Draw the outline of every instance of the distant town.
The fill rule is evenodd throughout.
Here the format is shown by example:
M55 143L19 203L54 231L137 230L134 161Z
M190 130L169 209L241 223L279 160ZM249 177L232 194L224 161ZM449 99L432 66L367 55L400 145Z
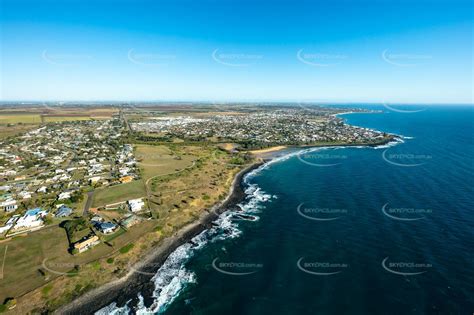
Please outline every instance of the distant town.
M220 112L202 117L182 116L160 117L152 117L129 124L133 130L145 133L154 133L168 139L178 138L186 140L203 141L213 140L219 142L229 141L238 143L246 148L276 145L307 145L325 143L368 143L382 141L390 136L382 132L346 124L343 119L336 116L338 110L295 108L297 109L266 109L262 108L259 112Z

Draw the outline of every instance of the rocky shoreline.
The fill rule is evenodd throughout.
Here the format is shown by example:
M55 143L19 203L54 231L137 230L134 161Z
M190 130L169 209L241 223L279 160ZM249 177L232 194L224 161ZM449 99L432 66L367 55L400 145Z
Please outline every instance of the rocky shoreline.
M221 202L209 209L196 221L183 228L174 235L162 241L160 245L156 247L149 253L138 263L133 266L130 266L129 271L124 277L110 282L92 290L77 298L70 303L60 308L53 313L58 314L91 314L115 301L119 307L131 300L134 302L138 299L137 292L142 292L145 304L148 305L154 302L146 298L151 296L154 289L154 284L150 280L156 273L171 253L172 253L180 246L188 242L194 237L203 231L210 228L213 221L217 219L219 215L226 210L235 206L242 201L245 197L243 178L246 174L259 167L266 162L270 161L278 155L278 151L268 154L259 155L260 161L250 165L242 170L236 175L226 198ZM295 148L357 146L362 146L374 147L386 144L396 140L397 136L393 136L376 143L360 144L308 145L290 146L286 149Z
M182 245L188 242L194 237L203 231L211 227L212 222L216 220L221 213L230 208L235 206L242 201L245 197L243 178L246 174L257 168L264 163L259 161L241 170L235 177L230 189L229 193L225 199L210 209L195 222L187 226L180 230L173 236L163 240L160 245L156 247L138 263L130 268L129 272L125 276L94 289L77 298L70 303L56 310L54 314L91 314L115 301L119 306L124 305L128 300L137 300L137 292L144 292L143 296L151 296L155 285L150 280L172 252ZM145 299L145 304L152 303Z

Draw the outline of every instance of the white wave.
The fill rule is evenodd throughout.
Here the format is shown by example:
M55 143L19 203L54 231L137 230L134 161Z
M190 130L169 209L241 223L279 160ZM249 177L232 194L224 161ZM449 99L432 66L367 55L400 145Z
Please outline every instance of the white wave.
M209 243L239 237L242 232L239 228L239 224L231 219L235 214L250 213L254 214L259 212L264 208L263 204L276 197L265 192L255 184L250 184L247 179L247 188L245 189L246 199L238 205L241 211L229 210L219 215L218 219L213 222L214 226L192 238L190 242L184 244L179 247L170 255L152 278L155 288L153 294L154 301L150 307L146 307L140 292L138 296L139 301L133 309L136 313L141 315L153 313L162 313L176 298L180 293L188 284L196 282L196 275L184 267L186 262L193 256L196 251L202 248ZM99 315L112 314L116 315L129 314L131 311L129 304L130 300L124 307L117 307L115 302L103 308L95 314Z
M211 242L219 240L224 240L230 238L230 239L235 238L240 236L242 232L238 227L236 223L232 221L232 217L233 213L232 211L227 211L220 215L219 219L214 222L219 225L208 231L208 235L211 237L210 240Z
M153 296L155 299L152 305L148 308L144 309L142 308L137 310L137 314L162 313L166 310L166 308L179 294L187 284L196 282L194 273L186 270L182 264L179 268L173 267L166 271L158 272L154 278L155 282L155 289Z
M401 136L396 138L392 141L391 141L386 144L382 145L379 145L372 148L374 149L383 149L392 147L397 145L401 143L405 143L404 139L410 139L412 138L408 137Z
M236 211L226 211L220 215L218 219L214 222L214 226L193 238L190 242L183 245L170 255L163 265L157 272L153 279L155 283L154 300L153 305L145 310L143 308L136 314L144 314L147 312L163 312L166 308L179 294L186 285L196 281L195 274L185 269L184 265L195 252L203 247L208 243L236 237L240 236L242 232L239 228L238 224L231 220ZM247 195L247 200L239 205L244 212L250 212L256 209L261 209L261 203L268 201L272 196L264 192L257 185L250 185L245 191Z
M116 303L114 302L107 306L99 310L94 313L96 315L125 315L130 313L130 309L128 306L129 301L127 304L122 307L117 307Z
M262 171L269 168L273 164L285 161L300 154L331 149L354 148L353 146L340 146L336 147L319 147L307 148L289 153L271 160L248 173L244 176L243 180L247 187L245 190L246 198L243 202L238 204L240 211L229 210L222 213L214 223L213 227L204 231L195 237L189 242L177 248L168 258L152 279L155 285L155 289L153 295L154 300L152 305L148 308L144 307L143 298L140 294L138 295L139 301L134 309L137 314L162 313L174 300L187 285L196 281L196 277L194 273L185 269L184 265L195 252L203 247L208 243L233 238L239 237L242 232L239 228L239 224L232 220L233 215L245 213L254 215L260 212L265 207L264 204L277 196L272 195L265 192L256 184L250 183L250 180ZM117 308L115 303L113 303L104 309L104 313L96 313L97 315L114 314L118 315L127 314L131 311L128 304L121 308ZM403 142L408 137L400 137L387 144L373 147L369 146L356 146L355 148L368 148L378 149L399 144Z

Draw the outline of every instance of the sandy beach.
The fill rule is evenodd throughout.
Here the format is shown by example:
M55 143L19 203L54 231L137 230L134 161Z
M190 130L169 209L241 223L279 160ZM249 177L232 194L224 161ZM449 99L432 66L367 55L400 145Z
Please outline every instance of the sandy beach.
M287 146L286 146L280 145L282 146L276 146L263 149L256 150L252 150L248 152L252 154L254 155L259 156L261 156L259 155L275 152L280 151L287 148Z
M180 230L174 235L164 240L143 258L140 262L129 268L129 272L123 277L92 290L74 300L70 303L60 308L53 313L57 314L90 314L110 304L115 301L119 305L125 303L139 292L151 292L153 289L153 284L150 280L172 252L209 227L213 221L217 219L219 214L241 202L245 197L242 180L245 174L260 166L263 162L257 162L240 171L235 177L227 196L223 201L217 204L203 213L199 219Z

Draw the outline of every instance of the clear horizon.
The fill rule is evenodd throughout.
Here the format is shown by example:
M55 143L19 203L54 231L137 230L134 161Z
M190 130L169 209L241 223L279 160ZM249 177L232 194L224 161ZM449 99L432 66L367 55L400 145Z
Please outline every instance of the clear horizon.
M408 103L398 102L394 103L388 102L373 102L327 101L306 101L284 100L178 100L114 100L66 100L33 100L0 100L0 105L16 104L20 103L24 105L36 105L44 103L50 104L65 105L71 104L76 105L85 105L99 103L128 103L133 104L137 103L152 104L178 104L195 103L196 105L203 104L212 104L216 103L233 105L244 104L242 105L259 103L276 104L280 103L285 104L306 104L326 106L349 105L365 105L382 106L386 105L415 106L474 106L474 103Z
M73 102L127 101L134 102L280 102L427 104L473 104L473 28L472 3L468 1L426 0L300 1L195 1L182 0L174 1L111 1L4 0L1 4L1 64L0 101L7 102L56 101Z

